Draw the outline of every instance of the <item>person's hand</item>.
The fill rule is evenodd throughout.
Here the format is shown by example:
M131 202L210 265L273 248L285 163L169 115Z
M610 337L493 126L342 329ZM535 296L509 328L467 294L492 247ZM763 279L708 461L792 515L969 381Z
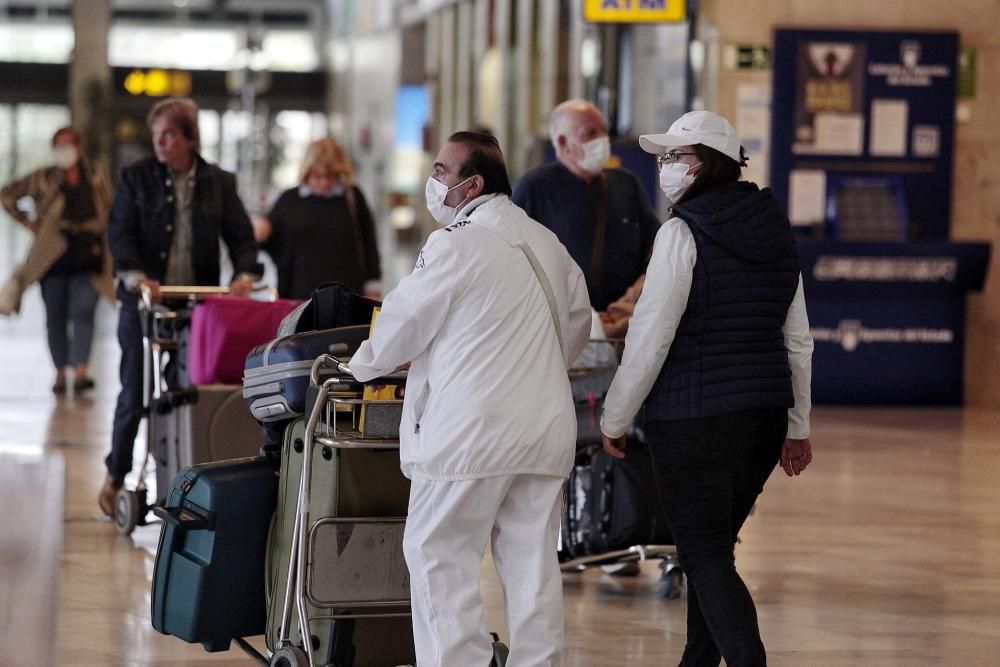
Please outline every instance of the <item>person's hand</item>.
M617 438L611 438L603 433L602 434L602 444L605 451L611 456L617 459L625 459L626 436L624 434Z
M231 296L244 297L248 297L252 291L253 283L249 280L242 278L237 278L230 283L229 287Z
M273 228L272 224L268 218L261 216L251 216L251 222L255 240L259 243L264 243L270 238L273 232Z
M607 311L609 315L616 319L629 318L633 315L635 303L625 299L621 299L608 305Z
M811 446L809 438L799 439L787 438L784 443L780 458L780 464L788 476L799 475L809 465L812 460Z
M160 302L161 298L160 282L152 279L147 278L139 281L140 288L144 286L149 290L151 304Z
M600 317L606 338L611 339L624 337L627 331L630 317L625 317L617 318L603 312Z
M633 303L637 302L642 292L644 285L645 273L638 278L634 284L627 289L623 299Z

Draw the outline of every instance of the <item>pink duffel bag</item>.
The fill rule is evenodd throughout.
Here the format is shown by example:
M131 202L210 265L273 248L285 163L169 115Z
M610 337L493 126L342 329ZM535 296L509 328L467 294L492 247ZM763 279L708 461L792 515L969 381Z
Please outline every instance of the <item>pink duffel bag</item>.
M281 320L301 302L289 299L279 299L275 301L257 301L245 298L226 296L207 296L195 307L192 314L188 354L188 374L192 384L242 384L246 356L255 346L273 339Z

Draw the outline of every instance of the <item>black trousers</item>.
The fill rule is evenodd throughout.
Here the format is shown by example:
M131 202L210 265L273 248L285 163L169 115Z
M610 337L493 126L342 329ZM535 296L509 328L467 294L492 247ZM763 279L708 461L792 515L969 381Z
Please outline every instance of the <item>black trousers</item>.
M787 411L783 408L765 408L708 418L648 422L646 432L654 462L660 495L677 548L679 560L688 580L687 641L681 667L717 667L724 656L729 667L765 666L766 654L760 636L755 605L735 567L734 550L737 536L779 459L787 429Z

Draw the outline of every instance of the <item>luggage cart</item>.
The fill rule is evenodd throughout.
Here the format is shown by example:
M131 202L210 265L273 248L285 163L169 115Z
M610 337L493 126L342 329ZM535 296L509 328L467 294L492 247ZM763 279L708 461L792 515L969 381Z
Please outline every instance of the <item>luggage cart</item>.
M336 388L357 383L346 364L331 355L322 355L313 362L310 381L318 390L305 430L305 451L300 478L292 541L278 642L268 664L283 667L316 667L313 652L293 643L293 612L297 616L298 628L308 628L310 621L407 617L411 615L408 571L403 557L402 542L406 516L325 517L312 522L309 513L312 448L318 446L334 451L363 449L398 450L398 418L403 401L370 401L332 396ZM366 419L377 419L381 426L376 434L360 432L359 423L362 408L367 411ZM499 667L506 663L507 648L494 637L494 666ZM337 374L320 382L321 368L333 369ZM325 609L322 616L309 614L309 605ZM395 431L384 428L395 420Z
M173 390L167 398L166 365L171 359L175 360L177 377L174 383L179 387L186 387L186 368L181 360L184 334L190 322L191 309L199 298L209 295L229 295L229 287L195 286L165 286L160 288L161 303L154 303L150 289L144 285L140 288L139 313L142 330L143 358L143 408L146 418L146 440L145 453L135 490L122 488L116 496L114 522L119 532L124 535L130 535L136 526L147 524L147 515L152 506L148 499L145 474L156 440L156 419L152 418L153 411L158 410L163 414L184 404L196 400L197 391Z
M617 369L624 341L614 339L605 341L592 340L581 357L586 365L576 366L569 372L578 414L578 454L591 450L601 451L600 428L600 407ZM565 557L561 558L560 567L564 573L583 572L587 567L619 565L658 560L661 573L658 585L660 596L667 599L678 599L685 588L685 576L679 565L675 544L637 544L593 554ZM564 516L559 536L558 549L563 555L568 521ZM630 432L641 439L641 432L633 426Z
M171 434L158 433L158 418L199 401L199 388L190 385L187 370L187 337L193 309L203 297L231 294L229 286L160 286L160 302L154 303L149 289L142 285L138 304L143 347L143 409L146 419L146 450L139 478L135 490L123 488L116 497L114 521L121 535L129 535L137 525L145 525L148 512L152 507L147 496L145 470L156 449L157 439ZM165 451L167 466L156 465L158 495L164 494L176 473L196 462L188 450L168 443ZM270 301L277 297L276 291L265 285L252 287L253 292L267 292ZM183 424L184 432L190 432L190 418L185 414ZM168 360L173 362L171 377L167 377Z

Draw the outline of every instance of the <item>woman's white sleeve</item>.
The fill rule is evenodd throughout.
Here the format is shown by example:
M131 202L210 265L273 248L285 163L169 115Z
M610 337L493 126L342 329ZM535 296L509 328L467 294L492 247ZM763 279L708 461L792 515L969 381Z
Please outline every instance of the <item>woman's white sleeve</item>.
M787 314L783 332L792 375L792 386L795 404L788 412L788 430L787 437L797 439L805 439L810 435L811 379L812 369L811 362L814 346L810 331L804 296L802 277L800 273L797 289Z
M673 218L662 225L656 235L642 293L636 304L626 337L623 357L605 400L601 427L604 434L613 438L623 435L651 389L665 361L681 318L686 309L691 287L697 251L692 232L680 218Z

